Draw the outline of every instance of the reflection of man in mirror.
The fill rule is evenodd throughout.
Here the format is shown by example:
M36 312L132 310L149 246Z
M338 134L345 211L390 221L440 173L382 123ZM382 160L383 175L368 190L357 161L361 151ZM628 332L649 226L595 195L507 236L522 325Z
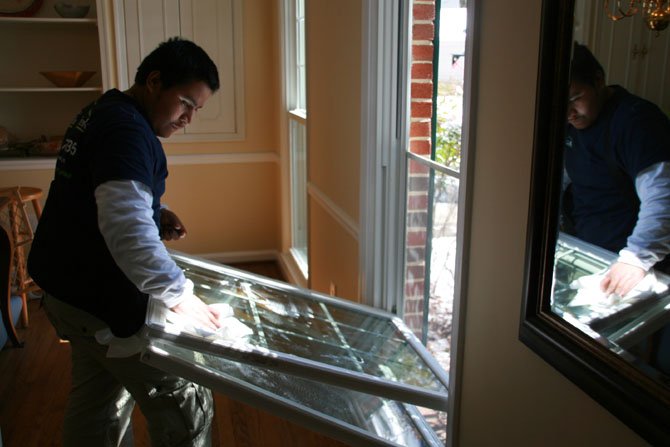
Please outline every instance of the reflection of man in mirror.
M618 260L610 269L601 284L602 291L623 296L633 289L651 267L670 272L670 150L670 120L656 105L630 93L620 86L606 84L604 69L584 45L575 44L572 63L567 115L568 127L565 154L565 168L571 182L569 196L565 196L564 218L571 223L573 233L579 238L619 254Z

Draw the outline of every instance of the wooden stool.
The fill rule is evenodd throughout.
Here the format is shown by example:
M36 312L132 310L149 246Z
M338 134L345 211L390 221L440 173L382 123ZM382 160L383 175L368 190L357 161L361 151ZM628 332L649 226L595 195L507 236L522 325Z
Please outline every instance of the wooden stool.
M7 205L8 223L9 231L14 249L14 267L13 284L16 294L21 296L23 304L21 315L21 323L23 327L28 327L29 321L27 307L27 293L40 290L29 275L27 269L27 249L33 238L33 231L25 209L25 202L31 201L38 221L41 216L42 209L40 201L42 190L34 187L17 187L13 187L0 189L0 196L10 199Z
M43 194L42 189L35 187L19 187L19 194L21 198L22 202L26 202L31 201L36 216L38 220L41 216L42 208L40 200ZM12 192L17 187L6 187L4 188L0 188L0 197L9 197Z

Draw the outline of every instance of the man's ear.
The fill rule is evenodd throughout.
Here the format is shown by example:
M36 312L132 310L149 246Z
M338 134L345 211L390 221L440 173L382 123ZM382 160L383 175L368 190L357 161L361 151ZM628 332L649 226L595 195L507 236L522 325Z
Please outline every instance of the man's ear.
M147 75L146 82L146 88L151 92L156 92L160 91L162 84L161 80L160 71L155 70L151 72Z

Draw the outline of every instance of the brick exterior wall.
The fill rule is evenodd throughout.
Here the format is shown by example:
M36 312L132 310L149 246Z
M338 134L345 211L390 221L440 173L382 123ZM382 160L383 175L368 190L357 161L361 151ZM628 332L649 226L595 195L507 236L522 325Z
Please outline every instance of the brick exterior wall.
M433 92L433 64L436 8L435 0L415 0L413 4L411 82L411 111L409 151L413 153L428 156L431 152L431 122L433 106L432 102ZM428 193L429 170L425 167L409 161L408 172L408 187L406 245L404 320L408 326L417 336L421 337L423 322L424 291L427 280L425 261L427 237Z

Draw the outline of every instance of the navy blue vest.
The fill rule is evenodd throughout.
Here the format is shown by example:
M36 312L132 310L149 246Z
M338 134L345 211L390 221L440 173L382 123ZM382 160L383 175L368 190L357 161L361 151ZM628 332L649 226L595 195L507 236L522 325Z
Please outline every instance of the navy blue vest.
M153 193L154 220L159 224L160 210L160 198L164 192L167 167L165 154L140 106L129 96L117 90L110 90L80 112L66 131L57 161L55 173L41 219L37 227L29 258L29 273L39 286L57 298L94 315L106 322L116 336L129 336L136 332L144 322L148 297L139 291L115 264L99 230L94 192L97 186L111 180L135 180L147 185Z
M635 190L634 180L639 172L656 163L670 160L670 136L668 118L652 103L631 94L619 86L612 86L614 93L603 108L596 122L587 129L578 130L569 125L565 151L565 168L572 182L571 188L572 202L571 218L576 237L615 252L623 248L636 223L640 203Z

